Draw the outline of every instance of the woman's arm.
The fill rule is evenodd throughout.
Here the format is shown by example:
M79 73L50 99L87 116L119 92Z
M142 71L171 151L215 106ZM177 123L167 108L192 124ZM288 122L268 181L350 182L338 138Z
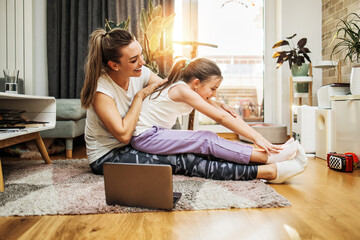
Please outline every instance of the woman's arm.
M95 99L93 105L94 110L108 131L118 140L123 143L128 144L132 136L134 130L136 126L141 108L143 99L153 92L155 88L162 84L165 80L161 80L149 85L143 89L137 92L127 113L123 119L118 111L118 110L114 100L109 96L98 91L95 95Z
M228 128L234 132L252 140L256 145L263 149L269 154L273 151L274 152L278 152L282 147L274 145L269 142L259 133L252 128L238 116L234 117L224 110L214 106L208 102L204 100L201 96L192 90L187 86L182 85L178 85L173 87L169 92L169 96L172 100L177 101L185 102L186 103L198 111L211 118L220 124Z

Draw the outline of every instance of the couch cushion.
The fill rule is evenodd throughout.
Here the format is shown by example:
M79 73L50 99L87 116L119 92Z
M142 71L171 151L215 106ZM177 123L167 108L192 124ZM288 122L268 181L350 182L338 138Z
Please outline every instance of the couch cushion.
M86 109L81 108L81 100L79 99L56 99L56 119L59 120L78 120L82 118L85 118L86 114Z
M85 118L84 118L77 121L73 121L69 120L65 121L57 121L56 124L55 128L47 130L40 132L41 137L44 138L74 138L83 134L84 134L85 122Z

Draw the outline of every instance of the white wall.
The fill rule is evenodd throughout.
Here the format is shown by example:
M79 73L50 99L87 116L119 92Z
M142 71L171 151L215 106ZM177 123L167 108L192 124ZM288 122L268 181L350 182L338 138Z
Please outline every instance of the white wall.
M34 80L33 69L34 64L33 57L33 2L26 0L0 0L0 31L1 35L0 42L0 69L15 69L19 70L19 77L24 79L25 87L25 94L33 94L33 78Z
M276 0L277 17L276 32L276 42L284 39L296 33L295 44L301 37L306 37L308 41L307 46L311 52L309 55L313 64L321 60L322 42L322 0L304 0L300 1L296 0ZM277 108L272 110L276 112L275 117L277 123L287 124L289 126L290 121L289 90L289 77L291 74L287 62L276 71L276 81L274 85L279 86L274 97L276 101ZM322 71L319 69L313 69L313 105L317 105L317 98L316 93L322 82ZM275 69L276 64L274 59L274 67Z
M48 82L47 59L47 55L46 48L47 50L46 37L46 0L33 0L34 8L33 7L34 15L34 37L33 35L34 41L34 90L33 94L40 96L48 96Z

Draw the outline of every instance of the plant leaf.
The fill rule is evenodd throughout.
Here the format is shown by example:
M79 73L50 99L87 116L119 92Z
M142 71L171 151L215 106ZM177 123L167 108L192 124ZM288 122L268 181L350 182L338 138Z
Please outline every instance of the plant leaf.
M283 62L283 57L284 56L280 55L277 60L277 63L283 63L284 61Z
M160 34L162 32L163 28L163 18L158 16L151 20L148 26L147 33L149 40L154 35Z
M304 57L306 58L308 62L311 62L310 57L305 53L303 53Z
M278 51L280 52L275 52L272 57L275 58L279 57L280 56L282 52Z
M153 34L151 38L150 39L149 46L151 54L152 53L153 53L159 48L160 44L160 34Z
M307 48L303 48L300 50L304 53L311 53L309 49Z
M140 16L140 27L143 33L146 33L148 25L148 18L147 13L145 9L142 9Z
M297 34L296 33L291 36L289 37L286 37L286 39L290 39L294 38Z
M299 40L297 44L300 49L304 47L305 46L307 42L307 38L303 38Z
M174 21L175 13L173 13L167 17L166 18L164 21L163 26L164 29L166 29L171 26L172 26Z
M154 18L158 16L162 17L162 14L163 10L161 5L157 5L154 9L151 15L153 19Z
M149 0L149 12L148 12L151 17L154 9L154 6L152 2L152 0Z
M289 45L289 42L285 40L282 40L274 44L274 47L273 45L272 49L282 46Z

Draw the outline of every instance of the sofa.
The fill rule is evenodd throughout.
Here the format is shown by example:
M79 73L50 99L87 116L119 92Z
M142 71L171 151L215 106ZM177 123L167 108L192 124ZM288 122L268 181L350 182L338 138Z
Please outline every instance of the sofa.
M50 129L42 132L40 134L42 138L61 138L65 139L66 153L66 158L72 158L73 143L73 139L84 134L86 115L86 110L81 107L81 103L80 99L56 99L56 125L54 129Z

